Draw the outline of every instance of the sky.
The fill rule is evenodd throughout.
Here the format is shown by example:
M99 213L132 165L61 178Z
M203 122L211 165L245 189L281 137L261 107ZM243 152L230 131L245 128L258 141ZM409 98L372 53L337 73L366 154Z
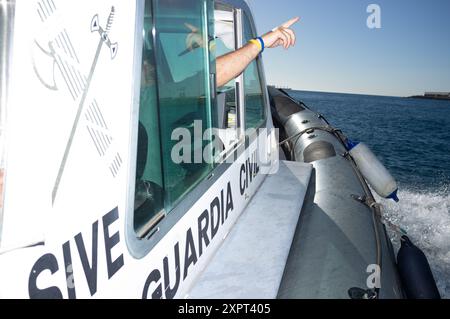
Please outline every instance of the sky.
M268 83L300 90L398 96L421 95L425 92L450 92L450 0L284 0L247 0L253 12L259 34L263 34L294 16L300 16L302 20L293 27L297 35L298 41L297 45L288 51L281 48L267 50L262 54ZM370 15L367 11L369 4L378 4L381 10L381 28L369 29L366 23Z

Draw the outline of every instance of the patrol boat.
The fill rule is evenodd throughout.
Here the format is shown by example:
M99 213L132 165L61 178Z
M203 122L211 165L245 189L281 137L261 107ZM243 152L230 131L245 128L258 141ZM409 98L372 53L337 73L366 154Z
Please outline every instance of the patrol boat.
M25 1L1 0L1 132L2 197L0 220L0 298L393 298L403 297L391 245L379 216L379 210L341 132L334 129L321 117L279 90L267 89L261 57L252 63L243 74L221 88L216 88L215 58L242 46L257 34L249 6L242 0L139 0L135 1L103 0L93 1L41 0ZM186 50L186 39L194 31L209 45Z

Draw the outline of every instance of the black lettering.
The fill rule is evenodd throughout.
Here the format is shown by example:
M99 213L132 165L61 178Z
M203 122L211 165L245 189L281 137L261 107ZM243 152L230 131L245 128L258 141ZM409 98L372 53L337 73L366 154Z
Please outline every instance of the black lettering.
M211 202L210 209L211 231L211 240L214 238L218 231L220 224L220 202L218 198L217 197ZM217 219L215 219L215 211L217 214ZM216 225L215 221L217 221Z
M168 257L165 257L163 261L164 271L164 277L165 295L167 299L173 299L175 296L179 286L180 280L180 261L179 244L178 241L174 247L175 263L176 277L176 281L174 287L175 288L170 288L170 277L169 266Z
M151 284L152 283L156 283L161 279L161 275L159 270L158 269L154 269L150 274L147 279L145 284L143 292L142 299L148 299L148 291ZM151 296L152 299L162 299L162 284L160 283L153 292Z
M198 221L198 231L199 251L199 257L202 256L203 252L203 241L205 244L205 250L208 246L210 242L210 241L207 233L209 225L209 217L208 210L206 210L199 216ZM204 225L202 225L203 220L204 221L205 221Z
M255 175L259 174L260 168L259 163L259 159L257 151L255 154Z
M73 268L70 246L70 241L67 241L67 242L63 244L63 253L65 268L66 280L68 296L69 299L76 299L76 294L74 281Z
M234 210L234 206L233 202L232 193L231 182L228 182L227 191L227 196L226 209L225 218L228 219L228 213L233 210Z
M249 186L248 182L249 178L249 159L247 159L246 162L246 177L245 186L247 190Z
M221 224L223 225L225 221L224 212L225 212L224 207L224 190L221 190L220 207L221 220Z
M86 250L81 232L75 236L75 240L78 251L81 261L86 278L89 288L91 296L97 292L97 270L98 248L98 220L92 224L92 249L91 266L88 259Z
M188 268L189 268L191 264L196 264L197 260L196 251L191 229L189 228L186 235L186 242L185 255L184 270L184 274L183 278L186 279L188 272Z
M56 273L59 269L58 264L56 257L52 254L45 254L37 260L33 266L29 276L28 289L30 298L35 299L48 299L52 298L57 299L61 299L63 298L61 290L58 287L54 286L43 289L39 289L37 286L37 280L39 276L42 272L49 269L52 275Z
M249 178L251 184L253 180L254 168L254 164L253 160L254 159L250 160L249 165Z
M120 236L118 231L110 237L108 227L116 221L118 220L118 209L117 207L103 217L103 227L105 246L107 267L108 273L108 279L111 279L117 272L119 270L123 267L124 263L123 254L122 254L116 259L112 262L112 256L111 251L120 241Z
M254 175L255 177L258 173L258 154L259 153L255 152L254 157Z
M243 196L245 192L246 187L245 186L245 180L243 180L243 173L244 175L246 171L245 166L244 164L241 165L240 174L240 192L241 196Z

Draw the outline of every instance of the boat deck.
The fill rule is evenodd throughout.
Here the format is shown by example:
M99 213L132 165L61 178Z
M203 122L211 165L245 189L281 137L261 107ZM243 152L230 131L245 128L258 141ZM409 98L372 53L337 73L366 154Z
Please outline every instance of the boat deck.
M268 176L215 255L190 292L187 298L202 299L272 299L276 298L306 193L312 172L312 165L304 163L281 161L279 170L276 174Z

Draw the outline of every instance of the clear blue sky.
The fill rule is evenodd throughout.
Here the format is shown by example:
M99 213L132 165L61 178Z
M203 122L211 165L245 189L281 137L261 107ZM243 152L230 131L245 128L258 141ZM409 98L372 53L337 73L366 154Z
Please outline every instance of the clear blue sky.
M423 91L450 91L450 0L297 0L247 0L254 13L258 32L263 33L294 16L301 16L301 20L295 27L298 37L298 45L286 53L282 49L268 50L264 52L264 61L268 83L289 86L295 89L317 91L355 93L396 96L406 96L425 93ZM381 29L369 29L366 22L369 15L366 11L369 4L378 4L381 8Z

